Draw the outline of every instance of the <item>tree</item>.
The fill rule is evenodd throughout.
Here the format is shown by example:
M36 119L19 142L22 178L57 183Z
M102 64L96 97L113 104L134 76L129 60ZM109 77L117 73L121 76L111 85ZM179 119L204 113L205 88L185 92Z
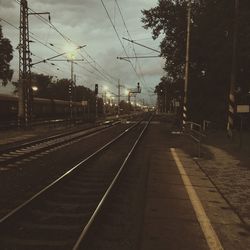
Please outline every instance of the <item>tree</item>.
M189 81L188 92L188 104L189 118L200 123L203 119L215 121L216 123L225 124L227 116L229 87L230 79L232 55L232 46L234 11L234 0L202 0L198 1L192 1L191 26L190 55ZM153 38L156 39L163 33L163 38L160 45L161 49L161 55L166 58L165 68L166 72L166 77L170 77L174 85L184 79L185 54L187 17L187 0L159 0L157 6L148 10L142 10L143 16L142 21L146 29L152 29ZM246 94L250 88L249 84L250 62L250 2L246 0L240 0L240 10L237 55L237 86Z
M179 100L181 95L182 95L183 90L182 89L183 84L183 80L178 81L174 82L172 78L164 76L161 79L160 83L155 87L155 92L157 95L158 109L159 107L160 112L164 112L173 111L173 100Z
M11 69L10 68L10 62L13 58L13 49L11 44L9 40L8 39L3 37L2 28L1 24L0 26L0 80L2 80L2 85L5 86L7 85L8 81L10 81L12 78L13 74L13 70Z
M43 98L50 98L49 94L49 90L53 83L53 76L45 75L43 74L31 73L31 85L37 87L37 91L35 94L35 96Z
M132 106L131 108L131 104L126 102L127 101L121 100L120 103L119 108L120 106L120 113L123 114L129 114L131 110Z
M44 74L31 73L31 86L33 87L37 87L37 91L33 92L34 96L44 98L50 98L49 91L49 90L53 83L53 76L44 75ZM16 82L12 82L12 83L15 87L14 93L16 93L18 92L18 88L19 80Z

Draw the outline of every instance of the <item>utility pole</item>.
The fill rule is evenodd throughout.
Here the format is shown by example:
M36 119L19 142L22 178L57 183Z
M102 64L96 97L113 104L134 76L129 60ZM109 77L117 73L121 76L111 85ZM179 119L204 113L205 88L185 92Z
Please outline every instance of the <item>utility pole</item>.
M18 45L19 51L19 76L18 93L19 97L18 106L18 126L27 128L30 124L32 107L31 106L31 96L32 92L31 87L31 77L30 64L31 60L30 57L29 38L28 15L28 5L27 0L21 0L20 5L20 26L19 47Z
M69 86L69 96L70 112L70 119L72 122L73 118L73 96L72 89L74 84L74 80L73 65L74 64L73 59L70 60L71 64L71 80Z
M118 106L117 104L118 108L118 113L117 111L118 118L120 114L120 89L122 86L120 84L120 80L118 80Z
M18 128L23 127L27 128L31 126L32 116L33 96L33 92L31 84L31 66L30 49L29 42L30 44L29 35L29 15L44 14L49 14L49 12L41 13L28 13L28 4L27 0L20 0L20 14L19 43L18 47L19 51L19 72L18 95L19 96L18 103ZM50 15L49 18L50 21Z
M239 6L239 0L235 0L234 18L233 31L233 38L232 57L232 64L230 81L230 85L229 102L227 130L229 137L231 137L232 139L233 134L232 130L233 130L234 123L235 103L235 92L236 78L237 58L236 59L237 53L237 46L238 26Z
M52 60L50 60L54 58L54 57L50 58L45 60L52 61L63 61L70 62L71 64L71 78L69 86L69 101L70 117L71 122L73 118L73 86L75 85L75 81L76 77L74 74L74 68L73 66L76 61L84 61L84 59L73 59L73 58L65 60L66 59L58 59ZM85 46L81 46L76 49L80 49ZM64 53L57 56L56 57L66 54Z
M97 122L98 114L98 84L95 84L95 122Z
M190 37L191 19L191 0L188 0L187 11L187 32L186 49L185 66L185 75L184 92L183 109L183 127L184 127L187 121L187 93L188 89L189 71L189 63L190 45Z

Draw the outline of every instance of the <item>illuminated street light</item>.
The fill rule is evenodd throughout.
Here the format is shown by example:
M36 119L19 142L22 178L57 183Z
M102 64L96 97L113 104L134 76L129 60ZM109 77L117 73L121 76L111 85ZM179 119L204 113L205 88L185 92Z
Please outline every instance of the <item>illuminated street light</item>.
M69 60L72 60L76 58L76 52L77 48L76 46L71 44L67 44L64 48L64 51L66 51L66 55Z
M73 64L77 61L84 61L84 59L77 59L75 58L76 54L76 51L85 47L86 45L76 47L76 46L71 45L67 45L65 48L66 52L63 53L44 60L33 64L33 65L37 64L41 62L52 61L66 61L71 63L71 80L69 86L69 100L70 118L71 122L73 118L73 98L72 91L73 85L75 85L73 69ZM63 55L65 55L68 57L67 60L64 59L60 60L51 60L58 57Z
M38 87L36 86L32 86L32 90L35 92L38 91Z

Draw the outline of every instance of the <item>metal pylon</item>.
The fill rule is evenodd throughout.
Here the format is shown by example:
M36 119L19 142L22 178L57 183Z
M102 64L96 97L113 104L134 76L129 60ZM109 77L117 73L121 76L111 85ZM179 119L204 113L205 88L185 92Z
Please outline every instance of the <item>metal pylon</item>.
M29 39L28 15L28 7L27 0L21 0L20 5L20 26L19 49L19 91L18 120L19 127L29 127L31 119L31 115L32 107L31 109L32 101L31 78L30 64L31 62L30 56Z

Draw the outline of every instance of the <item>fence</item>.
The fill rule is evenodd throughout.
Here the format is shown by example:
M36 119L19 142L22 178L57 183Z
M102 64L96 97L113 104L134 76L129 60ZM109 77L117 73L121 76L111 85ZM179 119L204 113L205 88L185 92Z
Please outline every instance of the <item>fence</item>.
M201 155L201 151L202 141L205 136L204 131L204 125L202 126L199 124L192 122L189 121L185 123L183 133L184 131L184 134L190 137L197 145L198 157L202 156Z

